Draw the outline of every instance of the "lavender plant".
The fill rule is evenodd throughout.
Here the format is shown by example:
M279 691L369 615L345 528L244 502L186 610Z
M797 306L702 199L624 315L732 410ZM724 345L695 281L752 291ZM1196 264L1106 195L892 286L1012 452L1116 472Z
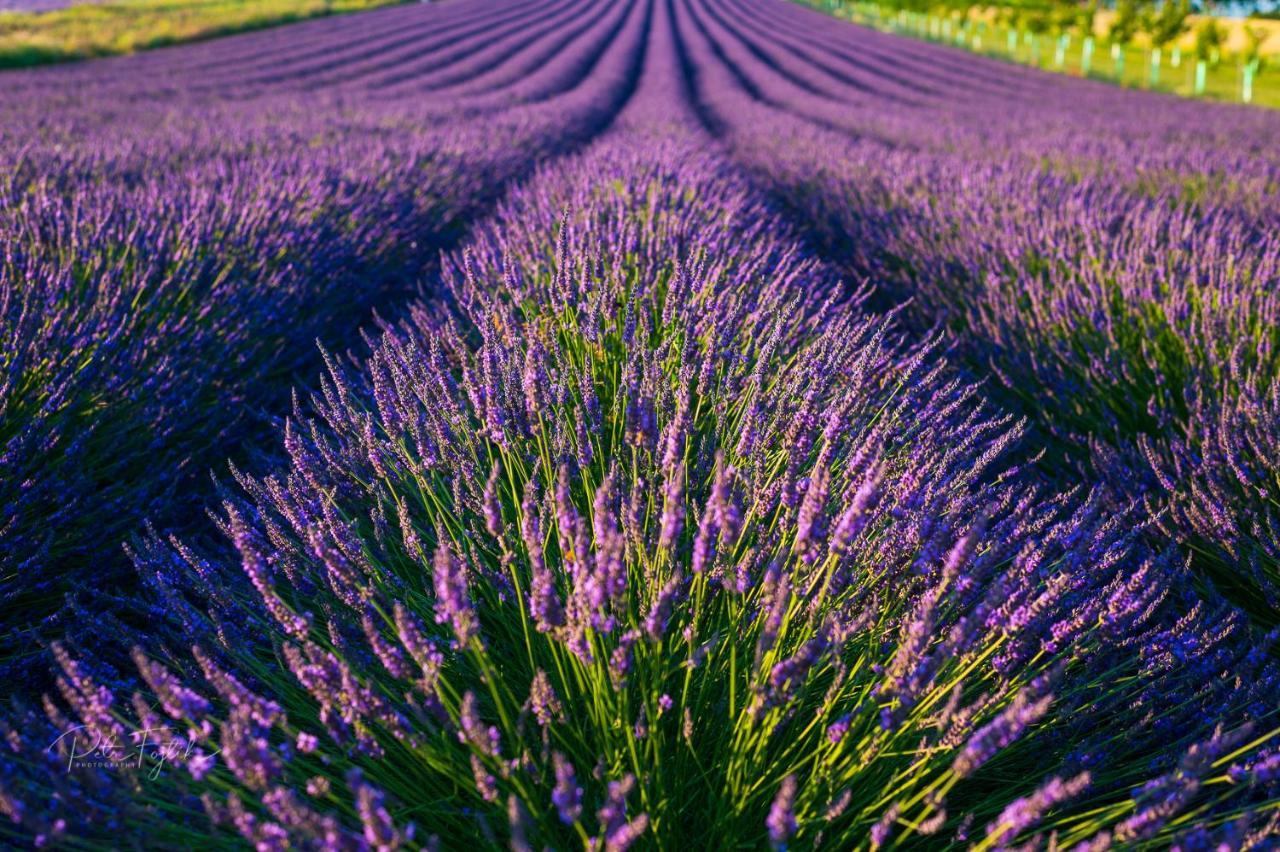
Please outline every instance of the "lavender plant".
M21 513L0 534L29 544L43 517L57 569L128 530L137 588L88 592L65 611L87 626L51 646L56 693L0 719L0 837L15 845L105 848L138 838L161 848L859 848L1254 848L1275 840L1280 792L1274 639L1192 577L1209 551L1249 592L1267 587L1271 414L1267 296L1275 155L1261 146L1222 154L1223 140L1268 128L1252 117L1197 141L1151 119L1152 102L866 33L850 47L809 12L754 0L542 1L403 10L188 49L194 82L167 92L163 56L127 60L139 74L96 89L130 103L128 129L75 89L83 70L20 76L5 109L34 128L25 148L2 134L16 203L10 266L33 273L6 293L23 344L5 389ZM189 485L186 473L252 433L214 401L270 403L298 370L325 369L276 430L280 451L235 460L208 530L188 512L213 492ZM352 334L392 281L435 271L432 210L468 227L464 248L446 253L427 298ZM470 221L488 194L550 157L486 218ZM285 113L218 138L209 129L268 108ZM1136 161L1120 155L1161 135L1169 144ZM68 510L32 513L64 487ZM558 156L612 123L584 154ZM63 107L38 116L39 95Z
M1167 537L1193 552L1197 571L1269 627L1275 624L1280 579L1265 434L1275 422L1266 404L1276 373L1274 330L1277 247L1272 235L1274 164L1257 147L1234 145L1231 154L1181 136L1182 107L1154 119L1135 101L1140 119L1111 119L1119 128L1079 120L1083 107L1054 94L1015 117L983 91L959 105L931 87L913 89L916 110L885 112L882 105L907 82L851 61L846 48L824 47L811 62L788 53L789 39L752 22L754 3L730 3L744 14L731 18L711 2L687 4L687 34L706 115L734 141L737 156L759 183L786 201L827 255L850 275L876 283L879 306L906 305L905 318L922 331L941 326L952 335L955 355L977 375L990 376L1001 405L1026 414L1049 450L1043 464L1055 475L1110 485L1120 503L1144 501ZM1245 140L1275 124L1271 117L1212 108L1216 121ZM1082 104L1109 102L1127 111L1131 95L1042 78L1037 86L1078 88ZM810 13L794 10L795 29L823 38ZM752 58L749 49L791 59L775 66ZM1026 127L1026 116L1040 116L1042 127Z
M194 649L188 654L146 643L134 651L143 683L130 703L64 650L60 688L73 725L118 743L173 730L172 763L155 781L137 780L137 798L169 803L130 814L173 842L219 830L168 817L195 795L220 831L261 844L388 846L433 842L568 846L832 844L837 847L930 840L998 845L1031 838L1097 784L1112 820L1070 823L1127 837L1158 836L1185 811L1222 803L1211 786L1153 814L1122 790L1133 770L1079 733L1164 684L1122 650L1138 636L1152 652L1165 642L1160 587L1176 573L1136 551L1121 519L1102 520L1091 503L1026 490L1007 458L1020 432L936 363L933 350L902 356L888 342L885 320L866 319L787 238L787 231L723 165L680 139L630 131L580 160L545 170L446 268L450 304L422 306L404 326L388 330L359 372L333 364L308 416L299 414L284 434L290 466L262 479L242 474L218 521L243 572L160 538L139 543L136 561ZM1096 680L1130 669L1140 688L1099 687Z
M532 156L555 156L593 136L616 110L633 82L644 9L635 5L614 14L608 31L583 33L580 42L508 93L499 82L476 90L473 103L449 93L434 101L417 93L358 110L350 110L341 91L305 97L288 81L244 104L245 71L212 88L162 96L131 109L132 132L121 139L119 116L99 117L99 97L139 97L155 80L149 59L135 77L115 78L48 120L50 139L20 149L10 140L0 227L0 334L8 342L0 354L0 554L6 659L26 662L63 608L64 596L90 577L98 588L118 585L129 573L119 544L145 520L186 529L210 493L193 487L230 453L263 441L286 410L290 383L322 366L314 342L347 340L375 310L395 312L433 270L439 252L506 183L533 168ZM19 120L32 112L27 91L2 107ZM423 114L453 116L441 126L422 126ZM81 139L82 123L101 133Z

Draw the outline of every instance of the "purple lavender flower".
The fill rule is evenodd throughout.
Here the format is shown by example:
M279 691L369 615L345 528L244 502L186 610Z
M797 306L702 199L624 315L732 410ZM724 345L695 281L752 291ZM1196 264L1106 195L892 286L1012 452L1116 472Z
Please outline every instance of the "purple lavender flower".
M826 844L920 842L966 843L977 813L1000 814L989 842L1019 843L1049 816L1100 842L1200 843L1263 831L1275 790L1266 747L1229 742L1239 719L1265 717L1277 682L1272 656L1242 615L1190 580L1208 553L1262 591L1277 523L1267 509L1271 449L1269 305L1275 164L1257 128L1176 156L1122 115L1144 97L990 67L942 50L836 24L777 0L690 0L674 3L521 0L517 5L392 11L354 22L340 50L326 29L207 49L201 92L244 78L246 100L287 112L267 133L236 103L213 110L231 137L171 164L189 136L152 134L210 106L203 96L108 88L141 135L55 156L46 138L74 141L57 116L15 115L13 195L0 211L0 283L0 318L21 342L68 334L22 350L0 387L7 430L0 451L0 504L18 506L18 570L92 556L94 518L156 510L201 538L206 490L176 488L178 473L148 477L136 435L154 436L176 469L214 462L241 437L224 414L209 415L217 450L195 452L186 406L283 417L269 394L243 382L300 366L280 315L319 335L321 315L368 314L365 293L400 299L399 282L437 252L421 228L468 234L440 262L437 288L366 335L372 357L314 355L327 368L284 423L280 459L254 457L219 489L228 556L147 535L129 547L146 595L94 598L101 610L127 609L118 624L69 600L65 623L103 624L103 636L155 625L142 647L180 649L131 683L83 630L55 652L64 671L41 724L0 724L0 805L25 833L60 842L54 809L85 810L116 825L82 830L91 846L123 820L161 842L200 823L182 811L199 796L211 818L263 848L407 845L395 802L354 774L345 790L325 780L343 768L416 781L430 800L466 789L467 812L416 809L431 829L520 846L578 835L594 848L679 844L679 778L702 778L717 837ZM175 784L156 778L142 808L110 773L50 771L70 746L41 758L36 735L82 725L134 737L161 717L181 714L195 751ZM192 188L183 227L134 244L135 209L165 215L173 185ZM1065 794L1084 768L1135 798L1098 810ZM902 803L869 815L852 798L889 777ZM67 471L69 504L45 550L27 518L52 514ZM1190 567L1147 548L1162 537L1196 555ZM14 79L30 103L50 84L32 73ZM1223 724L1181 758L1168 745ZM123 245L129 264L103 263L99 245ZM1066 756L1030 776L996 770ZM109 215L64 227L103 197ZM207 365L172 371L146 351ZM219 734L224 772L203 761ZM187 421L182 440L161 428L166 416ZM596 766L580 777L557 748ZM141 287L99 283L136 270ZM1048 446L1028 469L1027 436ZM80 522L91 485L107 490ZM874 298L839 282L876 281ZM890 72L909 53L912 80ZM189 347L184 328L210 324Z
M528 841L528 835L530 828L529 815L517 797L513 793L507 798L508 825L511 836L511 846L512 852L533 852L533 848Z
M466 648L479 634L479 626L470 598L468 573L465 563L455 557L449 545L442 542L435 554L432 577L436 595L435 610L436 623L450 625L460 648Z
M283 765L279 757L269 743L266 731L251 718L250 714L242 709L221 725L220 752L225 763L241 782L250 789L261 791L282 771Z
M397 827L386 807L384 794L363 780L362 774L357 770L352 770L347 779L348 784L354 791L356 798L356 807L363 829L363 836L366 843L376 849L389 851L398 849L413 839L414 831L412 824L403 829Z
M427 690L431 690L444 662L444 657L432 642L426 638L422 624L404 605L397 601L394 605L394 619L399 640L413 659L420 667Z
M561 753L556 752L552 755L556 783L552 795L552 801L563 823L570 825L579 820L582 810L583 789L577 785L574 768Z
M541 528L541 518L535 482L530 479L525 486L521 509L521 532L530 564L531 583L530 588L530 613L538 630L542 632L549 632L564 625L564 614L561 601L557 591L555 578L545 561Z
M307 732L300 732L296 739L296 744L299 752L306 754L312 753L317 749L319 742L317 737Z
M624 824L614 828L606 834L604 845L606 852L624 852L647 831L649 824L648 814L642 813Z
M499 476L499 468L495 465L490 474L485 486L483 501L483 506L486 529L493 538L501 541L503 528L502 511L498 496Z
M495 802L500 797L496 779L485 766L482 760L477 755L473 754L469 757L477 791L483 800L487 802Z
M646 634L654 641L660 641L664 636L675 604L680 594L683 583L683 579L678 572L667 580L658 593L645 619L644 626Z
M1023 735L1029 726L1045 715L1052 701L1052 695L1034 696L1024 691L1018 694L1005 710L994 720L974 733L954 761L953 770L960 778L972 774L998 752Z
M771 845L775 849L785 849L789 841L795 834L798 828L798 824L794 809L797 784L796 775L788 775L782 782L772 804L766 821Z
M1025 831L1035 826L1050 809L1078 795L1088 787L1091 781L1090 773L1084 772L1066 781L1055 776L1039 788L1030 796L1018 799L1006 807L997 818L987 826L986 835L994 843L1000 845L1010 842Z
M901 812L900 804L895 802L885 812L870 830L871 849L878 849L884 846L890 838L895 824Z
M607 785L607 796L597 815L602 831L601 840L606 850L622 852L630 846L648 827L648 816L642 813L630 821L627 816L627 798L635 787L635 776L628 774L618 781L610 781Z
M161 664L148 658L140 647L135 646L132 652L132 657L143 677L161 702L163 709L174 720L192 720L203 715L210 707L209 702L197 693L187 687Z
M474 692L468 691L463 697L459 711L457 738L459 742L469 744L485 756L496 757L500 752L500 733L495 726L487 725L480 719L478 703Z
M530 689L528 701L528 707L540 725L545 728L555 721L563 720L564 709L555 692L544 670L539 669L535 674Z

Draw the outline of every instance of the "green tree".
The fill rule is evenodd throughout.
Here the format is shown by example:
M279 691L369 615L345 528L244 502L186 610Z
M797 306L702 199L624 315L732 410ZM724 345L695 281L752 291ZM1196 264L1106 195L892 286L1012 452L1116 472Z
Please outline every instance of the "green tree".
M1107 36L1109 41L1114 45L1126 46L1133 41L1141 29L1143 22L1145 4L1140 0L1117 0L1115 11L1116 15L1111 24Z
M1254 81L1257 75L1262 69L1263 60L1261 53L1261 47L1268 35L1267 31L1259 27L1245 26L1244 30L1246 41L1246 45L1242 57L1244 64L1242 71L1242 100L1247 103L1252 101L1253 95Z
M1073 4L1067 7L1071 17L1070 26L1083 38L1093 37L1096 19L1099 8L1099 0L1090 0L1090 2Z
M1125 48L1133 42L1141 28L1146 4L1143 0L1116 0L1116 14L1108 30L1107 37L1111 44L1116 78L1122 81L1124 76Z
M1081 39L1080 69L1082 74L1086 76L1091 74L1094 45L1094 36L1099 5L1099 0L1090 0L1083 2L1078 1L1065 7L1071 15L1069 28L1078 33Z
M1207 68L1211 62L1216 65L1225 34L1222 28L1217 22L1215 18L1208 17L1195 29L1195 38L1194 49L1197 61L1195 72L1194 93L1198 95L1205 93L1207 79Z
M1158 9L1150 12L1145 16L1144 24L1154 47L1162 49L1178 39L1188 28L1188 18L1192 11L1190 0L1165 0Z
M1215 18L1209 17L1204 19L1195 31L1195 54L1198 60L1206 62L1215 62L1225 38L1225 32Z
M1151 84L1159 84L1162 55L1165 48L1179 38L1187 30L1187 20L1191 12L1190 0L1163 0L1159 7L1147 10L1143 17L1143 25L1149 36L1152 44L1150 74Z
M1242 58L1246 64L1253 64L1255 68L1260 70L1263 63L1262 46L1270 35L1269 31L1261 27L1256 27L1245 25L1244 30L1246 43Z

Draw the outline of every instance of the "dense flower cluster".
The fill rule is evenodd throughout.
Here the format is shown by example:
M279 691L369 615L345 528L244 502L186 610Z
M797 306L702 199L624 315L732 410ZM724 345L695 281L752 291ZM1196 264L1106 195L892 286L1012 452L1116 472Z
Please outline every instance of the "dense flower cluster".
M1280 160L1265 142L1280 126L1268 113L1158 99L1032 74L1028 84L1012 92L1009 77L1029 76L1022 69L1001 69L1001 80L976 79L990 69L944 53L971 75L948 80L928 65L911 77L867 64L890 48L879 34L858 32L858 47L830 35L828 21L806 10L750 0L682 4L700 83L698 94L752 176L797 212L842 272L877 284L881 299L908 306L904 318L922 330L941 325L953 333L960 362L992 382L1003 405L1026 414L1049 447L1045 466L1114 488L1120 501L1144 500L1166 536L1195 552L1195 569L1270 626L1280 621L1280 521L1273 500L1280 474L1271 445L1280 423L1277 405L1280 249L1276 231ZM917 108L885 113L884 97L910 98ZM938 49L914 44L907 51L934 55Z
M1269 446L1265 287L1276 259L1259 223L1271 222L1272 151L1213 155L1221 139L1153 153L1145 169L1119 157L1142 139L1145 100L842 27L772 0L528 0L504 8L481 1L371 15L353 32L308 24L314 41L285 46L276 33L183 51L212 70L166 107L137 107L200 195L238 185L262 223L232 252L234 226L203 223L199 210L241 211L231 195L207 207L145 207L166 193L122 165L150 155L121 133L103 157L34 148L30 158L67 156L61 207L82 178L161 230L187 221L216 282L163 310L124 311L135 290L111 284L128 340L175 343L83 351L133 384L127 413L73 407L117 386L69 376L65 407L102 432L162 420L145 458L226 453L239 413L209 411L200 387L263 407L314 358L319 376L276 424L277 447L241 460L208 492L165 469L93 507L127 530L137 588L94 598L99 611L127 601L111 635L52 643L53 694L6 713L0 768L0 837L34 845L113 846L125 831L161 848L754 848L1241 848L1273 842L1280 827L1279 676L1265 622L1198 582L1207 550L1253 590L1270 589ZM263 175L303 149L317 159L355 149L390 162L353 161L352 183L330 184L307 214L282 200L303 184L265 185ZM313 137L281 134L279 116L193 154L191 105L209 102L217 120L277 104ZM142 523L176 492L193 505L218 500L208 525L186 516L176 534ZM367 271L386 268L436 285L408 302ZM209 176L234 143L257 170L224 182ZM467 236L438 258L444 225L420 231L438 209ZM50 369L63 338L48 338L17 364ZM166 404L149 383L182 381L189 407ZM55 573L70 555L34 546L31 562ZM73 286L104 288L89 250ZM229 103L217 67L245 88L246 104ZM999 96L1037 106L1031 117L996 110ZM53 464L27 490L68 487ZM275 229L319 248L303 263ZM158 277L135 291L171 299L172 281ZM60 544L74 532L49 514L43 532ZM1132 100L1134 116L1103 121L1094 113ZM247 60L256 45L277 45L280 57ZM383 314L350 343L367 307ZM467 216L509 184L486 216ZM934 61L919 80L903 64ZM110 449L87 440L77 459ZM29 525L0 527L21 543ZM125 67L166 67L158 55ZM1078 89L1082 103L1048 106Z
M559 152L601 129L624 97L638 61L641 15L614 9L571 31L532 39L530 49L557 53L536 67L523 54L493 68L491 49L480 50L471 73L440 60L474 53L487 43L505 12L461 8L443 13L406 41L403 27L415 16L386 12L369 34L357 39L337 21L307 25L308 37L246 69L268 35L121 63L127 74L107 74L97 66L7 77L0 134L0 337L7 341L0 353L0 564L9 638L0 652L9 659L32 641L22 634L54 614L66 593L91 576L99 583L128 569L118 546L145 519L179 527L200 516L209 470L232 454L244 459L246 442L265 444L295 378L322 367L314 341L345 346L372 312L402 302L433 269L439 248L456 240L461 223L542 155ZM395 44L421 53L426 34L437 62L395 63ZM163 88L195 62L204 71L189 88L174 93ZM329 75L342 75L343 83L315 89Z

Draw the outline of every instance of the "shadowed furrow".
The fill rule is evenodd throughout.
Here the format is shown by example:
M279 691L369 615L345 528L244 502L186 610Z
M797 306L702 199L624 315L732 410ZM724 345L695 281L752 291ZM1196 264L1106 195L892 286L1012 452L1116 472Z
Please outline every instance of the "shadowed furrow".
M40 649L26 634L56 612L72 616L61 598L88 571L102 589L119 578L119 543L147 517L160 525L183 525L198 517L202 498L189 487L232 452L242 454L285 408L291 383L320 365L315 340L343 347L374 310L392 310L431 270L437 253L503 185L600 130L629 90L643 34L642 6L636 3L625 27L606 45L590 44L578 65L586 78L554 80L568 87L548 99L464 121L417 124L415 100L351 111L341 101L297 103L275 98L267 115L256 105L210 101L203 112L170 111L162 104L136 107L156 113L133 126L157 126L154 136L133 135L96 149L93 137L26 146L14 165L4 212L3 337L16 342L1 357L0 504L8 656ZM78 129L79 119L63 114L58 131ZM21 176L56 175L27 184Z
M1145 503L1166 539L1191 548L1198 573L1271 625L1280 599L1274 510L1250 492L1269 476L1265 435L1276 421L1271 394L1277 367L1271 331L1279 319L1274 283L1280 279L1280 249L1271 206L1256 207L1276 178L1261 146L1240 145L1241 155L1165 141L1166 127L1124 123L1114 138L1101 133L1079 145L1081 124L1056 118L1050 103L1041 129L1017 141L992 133L979 142L964 128L947 147L938 144L939 129L956 118L967 125L973 104L910 108L916 116L885 131L863 136L836 134L756 100L715 65L713 42L698 72L719 74L699 89L710 111L756 179L790 205L828 257L854 279L874 282L882 304L903 304L919 330L945 326L957 342L956 355L976 374L994 377L993 391L1005 406L1027 413L1048 445L1046 467L1114 488L1117 501ZM1235 134L1247 140L1259 122L1254 113L1192 104L1224 121L1239 115ZM848 126L877 121L858 103L843 113ZM693 37L713 34L690 20Z

